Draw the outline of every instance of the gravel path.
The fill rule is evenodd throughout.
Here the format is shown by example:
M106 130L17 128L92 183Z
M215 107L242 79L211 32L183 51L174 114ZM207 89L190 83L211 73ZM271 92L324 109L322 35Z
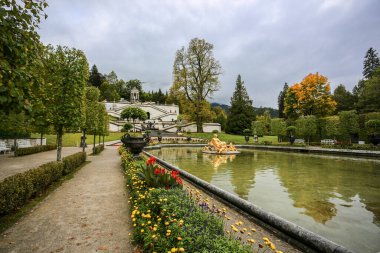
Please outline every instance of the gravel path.
M57 152L58 151L54 150L43 152L24 156L16 157L12 155L0 155L0 182L7 177L11 176L18 173L26 171L30 169L34 168L51 161L56 161ZM76 147L63 147L62 150L62 157L68 156L75 153L82 151L82 148ZM87 154L93 153L91 148L86 149Z
M125 189L123 173L120 168L120 159L117 153L116 147L107 147L100 155L87 157L91 162L83 167L80 171L76 173L73 179L67 181L50 195L18 223L1 235L0 240L0 252L110 252L133 252L129 234L132 228L130 222L128 200Z

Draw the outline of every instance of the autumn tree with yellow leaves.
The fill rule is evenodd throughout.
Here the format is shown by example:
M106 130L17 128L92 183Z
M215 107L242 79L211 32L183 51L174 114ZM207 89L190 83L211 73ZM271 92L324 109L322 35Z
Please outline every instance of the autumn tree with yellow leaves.
M300 116L314 115L320 117L326 116L332 114L336 107L336 103L334 100L330 90L330 85L327 77L321 75L317 72L316 74L310 74L305 77L300 83L297 83L290 87L287 92L285 98L285 102L284 113L290 118L296 118Z

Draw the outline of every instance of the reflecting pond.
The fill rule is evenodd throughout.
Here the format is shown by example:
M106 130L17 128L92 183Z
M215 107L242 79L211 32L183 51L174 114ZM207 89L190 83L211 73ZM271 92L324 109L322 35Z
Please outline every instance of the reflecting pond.
M163 148L159 150L149 150L150 153L167 161L196 176L221 188L237 195L269 211L357 252L380 252L380 161L367 159L280 152L255 150L242 150L241 154L237 155L226 156L203 154L199 148Z

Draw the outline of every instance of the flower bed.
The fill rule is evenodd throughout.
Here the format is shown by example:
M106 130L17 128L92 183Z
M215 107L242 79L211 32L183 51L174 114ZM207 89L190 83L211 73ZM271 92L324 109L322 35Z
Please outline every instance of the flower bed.
M121 147L119 151L121 155L123 167L126 173L127 182L127 186L130 192L131 217L134 228L133 235L134 241L141 247L144 252L236 252L252 252L251 245L255 243L253 239L243 244L235 237L228 234L224 231L224 225L222 220L217 212L209 212L209 207L204 203L199 203L196 196L182 189L182 181L177 171L170 172L163 168L158 167L155 163L155 159L151 157L148 161L140 160L133 160L133 157ZM260 247L258 251L271 249L269 240L267 246Z

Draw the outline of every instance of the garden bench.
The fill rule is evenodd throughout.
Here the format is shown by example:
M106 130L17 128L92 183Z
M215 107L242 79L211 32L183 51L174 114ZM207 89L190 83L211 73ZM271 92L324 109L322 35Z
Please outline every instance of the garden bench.
M321 144L325 144L330 145L336 144L336 140L330 139L322 139L321 142Z
M305 144L305 140L303 139L295 139L294 142L296 144Z
M8 148L5 142L1 141L0 144L0 154L2 151L5 155L7 151L9 154L11 150L9 147Z

